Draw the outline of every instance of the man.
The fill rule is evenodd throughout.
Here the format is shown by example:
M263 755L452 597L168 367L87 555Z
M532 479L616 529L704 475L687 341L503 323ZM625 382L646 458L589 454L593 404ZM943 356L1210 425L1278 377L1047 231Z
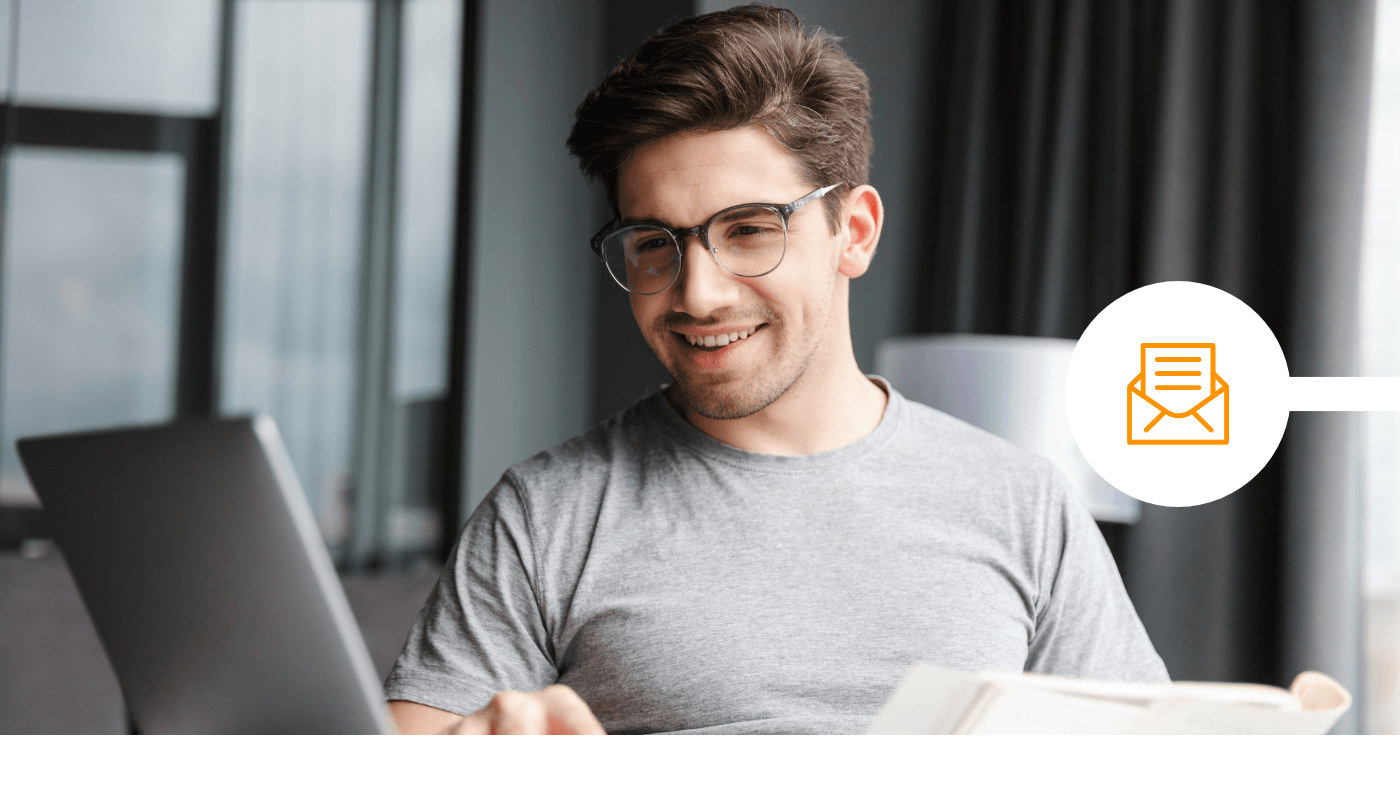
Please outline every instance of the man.
M580 105L569 145L588 175L604 181L618 218L594 238L594 249L629 295L639 329L676 381L592 430L511 468L472 516L386 687L393 714L403 732L861 732L914 662L1144 681L1168 678L1130 604L1096 525L1050 463L932 409L905 400L886 383L860 373L852 349L847 308L849 281L868 269L885 217L879 194L867 184L869 102L864 75L824 32L804 33L790 11L748 6L690 19L661 32L615 69Z

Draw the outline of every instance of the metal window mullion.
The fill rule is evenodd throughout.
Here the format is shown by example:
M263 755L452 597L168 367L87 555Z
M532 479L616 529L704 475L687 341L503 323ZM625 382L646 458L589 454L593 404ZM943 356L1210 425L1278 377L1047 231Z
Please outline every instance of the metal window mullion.
M187 134L183 260L179 288L180 309L175 400L175 412L178 417L208 418L218 415L220 409L222 320L228 198L232 128L232 61L235 31L235 0L220 0L217 63L217 106L213 118L196 120ZM159 127L161 134L171 131L171 121L166 120Z
M234 67L239 0L220 0L217 102L218 144L214 198L217 202L214 231L213 279L213 298L208 366L209 416L220 416L223 406L225 312L230 290L228 282L228 250L232 196L234 113Z
M366 568L376 559L390 504L390 452L392 440L394 345L396 191L400 93L402 0L375 0L368 146L358 307L356 398L353 446L353 522L346 565L352 570Z
M471 292L470 285L475 147L478 34L481 25L482 4L474 0L462 0L460 43L457 161L448 353L448 389L444 407L442 480L440 561L448 560L470 502L466 499L469 486L466 454L469 435L468 402L468 365Z
M8 63L8 82L3 106L4 120L3 138L0 138L0 351L2 351L5 331L5 320L4 307L7 281L6 268L8 261L4 252L7 237L8 219L8 176L10 156L17 138L17 83L20 10L18 0L11 3L10 16ZM2 352L0 352L0 405L3 404L5 366Z

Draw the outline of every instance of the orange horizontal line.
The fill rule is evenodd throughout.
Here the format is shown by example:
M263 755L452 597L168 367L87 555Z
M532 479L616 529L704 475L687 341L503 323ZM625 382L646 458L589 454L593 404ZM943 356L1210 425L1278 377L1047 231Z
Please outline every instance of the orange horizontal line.
M1157 390L1201 390L1202 387L1198 385L1159 385L1154 387Z
M1199 371L1156 371L1154 374L1158 376L1199 376L1203 373Z
M1197 362L1201 361L1201 357L1156 357L1155 362Z

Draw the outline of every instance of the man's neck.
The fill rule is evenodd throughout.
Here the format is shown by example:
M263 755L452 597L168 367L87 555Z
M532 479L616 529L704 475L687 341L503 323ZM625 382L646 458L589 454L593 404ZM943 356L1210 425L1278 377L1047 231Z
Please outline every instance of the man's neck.
M744 418L725 420L709 419L685 407L673 388L667 392L667 401L694 426L717 440L748 451L778 455L803 455L824 452L850 445L872 432L882 419L888 396L884 389L860 371L852 353L848 349L835 364L820 365L820 360L811 367L779 398L758 412Z

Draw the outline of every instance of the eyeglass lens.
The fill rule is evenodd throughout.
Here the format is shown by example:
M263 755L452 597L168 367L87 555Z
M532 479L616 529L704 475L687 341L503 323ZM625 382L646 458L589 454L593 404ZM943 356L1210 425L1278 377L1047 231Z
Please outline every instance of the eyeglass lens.
M760 276L773 270L784 258L786 242L786 230L781 215L773 208L758 206L741 206L714 217L708 225L708 238L715 259L730 272L744 276ZM642 225L623 229L608 236L603 243L602 256L613 277L629 291L639 294L652 294L664 290L674 282L680 271L681 248L672 232L657 226Z

